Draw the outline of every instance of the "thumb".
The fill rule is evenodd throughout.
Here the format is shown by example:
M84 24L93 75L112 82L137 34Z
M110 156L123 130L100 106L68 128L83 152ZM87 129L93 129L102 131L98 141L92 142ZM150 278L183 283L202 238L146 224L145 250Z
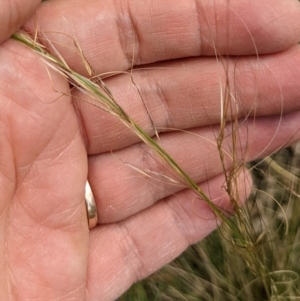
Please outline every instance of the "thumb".
M0 43L6 39L12 34L21 26L25 23L26 20L30 17L41 2L41 0L1 0L0 9Z

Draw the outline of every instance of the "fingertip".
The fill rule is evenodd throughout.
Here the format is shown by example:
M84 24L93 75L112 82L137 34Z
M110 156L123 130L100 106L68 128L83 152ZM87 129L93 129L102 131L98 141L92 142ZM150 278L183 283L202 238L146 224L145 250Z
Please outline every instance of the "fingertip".
M28 1L18 0L1 0L0 21L0 29L1 27L0 36L0 43L2 42L10 36L24 24L34 12L38 6L41 2L41 0L32 0Z

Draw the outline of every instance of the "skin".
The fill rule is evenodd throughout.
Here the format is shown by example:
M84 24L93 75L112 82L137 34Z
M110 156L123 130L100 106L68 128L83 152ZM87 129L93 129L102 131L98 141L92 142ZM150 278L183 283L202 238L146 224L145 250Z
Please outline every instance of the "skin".
M0 80L0 271L0 295L3 300L114 300L135 282L149 275L176 257L190 245L202 239L216 227L216 221L208 206L187 190L143 177L130 167L127 162L144 170L148 169L159 174L164 168L149 149L139 144L138 139L116 119L100 109L85 102L90 100L78 91L71 91L65 79L51 70L33 53L15 41L5 39L23 23L23 30L33 33L39 28L41 40L50 51L49 38L71 67L86 76L87 72L70 36L75 37L89 63L97 74L114 71L124 71L135 65L134 79L160 133L161 143L222 209L230 210L229 202L222 188L224 179L214 143L220 117L220 82L225 80L224 68L214 59L215 49L222 55L232 55L227 64L229 82L233 84L238 112L233 112L233 117L246 118L239 130L239 159L247 161L270 153L299 139L299 105L300 48L296 45L300 38L300 8L297 0L267 0L197 1L105 1L61 0L45 2L35 11L38 1L26 1L26 4L16 1L4 1L5 9L1 11ZM127 75L121 74L106 80L117 101L143 127L153 134L153 130L139 94ZM84 200L84 187L87 176L95 195L99 212L99 225L92 230L88 230ZM239 175L241 201L247 195L251 182L246 172ZM194 136L178 129L191 130ZM231 168L231 162L227 157L226 166ZM224 147L230 150L228 140ZM31 13L32 18L25 23Z

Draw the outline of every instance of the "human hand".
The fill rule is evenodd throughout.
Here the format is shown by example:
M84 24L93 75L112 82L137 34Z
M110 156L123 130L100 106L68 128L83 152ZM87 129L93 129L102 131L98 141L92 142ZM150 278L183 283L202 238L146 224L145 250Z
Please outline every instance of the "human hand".
M173 186L144 177L127 164L159 174L165 170L150 149L138 143L138 139L115 118L87 103L87 97L78 91L71 91L67 82L62 76L46 68L44 63L33 53L11 39L0 46L0 59L1 181L0 226L1 236L1 294L4 300L114 300L134 282L147 276L177 256L189 245L203 238L216 227L214 216L206 204L196 199L193 193L177 185ZM85 67L72 40L66 34L77 40L86 58L97 74L128 70L132 63L140 69L133 72L135 82L160 133L160 142L213 200L226 209L229 202L221 187L224 181L218 152L213 143L220 118L220 80L225 81L226 74L214 57L216 48L219 54L246 55L229 59L227 69L239 109L238 118L247 117L247 125L240 128L239 132L241 153L249 160L269 153L286 144L299 139L298 87L300 50L297 44L300 34L299 2L295 1L279 1L275 6L273 1L244 1L238 0L211 5L211 1L199 2L197 6L187 1L156 1L142 2L98 1L66 0L45 2L24 29L34 33L37 28L48 37L74 70L86 74ZM153 130L140 95L128 76L120 74L105 81L118 102L134 120L153 135ZM84 200L84 189L87 173L97 202L100 225L88 232ZM171 128L189 130L198 136L193 135ZM241 174L241 185L245 185ZM257 60L256 52L261 55Z

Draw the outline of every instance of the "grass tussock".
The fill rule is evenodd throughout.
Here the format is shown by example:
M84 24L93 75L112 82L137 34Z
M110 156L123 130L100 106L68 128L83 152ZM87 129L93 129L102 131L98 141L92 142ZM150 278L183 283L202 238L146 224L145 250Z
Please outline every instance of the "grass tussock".
M180 257L147 279L134 285L119 301L132 300L192 300L210 301L215 300L233 301L240 300L250 301L259 300L300 300L300 264L298 256L300 248L299 220L296 213L300 211L298 198L300 194L299 170L294 166L299 166L300 154L300 145L298 144L277 153L263 160L251 163L247 167L252 171L254 182L254 189L246 205L240 206L239 197L238 176L246 164L238 153L239 138L238 131L240 124L237 118L229 122L227 117L236 111L236 104L228 82L222 88L220 131L215 138L225 177L225 186L234 212L234 218L229 218L226 213L212 203L210 199L159 143L159 136L154 123L152 123L156 136L153 138L132 119L115 100L112 94L100 77L96 76L84 56L78 44L74 41L90 76L84 77L70 68L51 42L47 40L55 56L47 52L43 46L27 34L19 32L13 35L14 39L22 43L41 56L47 66L64 76L75 88L89 95L92 104L117 117L147 145L153 150L172 172L175 178L169 179L170 183L184 186L194 191L198 198L207 202L215 213L217 218L223 221L222 225L206 239L190 248ZM227 142L230 135L231 150L230 159L234 168L228 170L225 164L228 156L223 147L225 137ZM137 172L152 177L153 173L133 167ZM225 133L229 125L230 133Z

